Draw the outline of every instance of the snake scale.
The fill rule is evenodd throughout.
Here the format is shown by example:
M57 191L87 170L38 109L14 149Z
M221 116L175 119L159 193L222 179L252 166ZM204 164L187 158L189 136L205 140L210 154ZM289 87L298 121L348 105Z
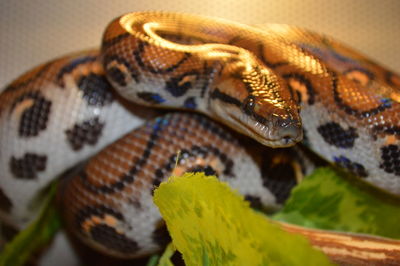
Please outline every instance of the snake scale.
M110 23L104 34L101 50L86 51L56 59L31 70L10 84L0 95L0 201L1 219L22 229L35 217L40 206L41 194L53 179L80 162L84 162L80 170L72 177L66 179L60 193L66 223L77 236L90 245L117 256L134 257L159 250L167 240L161 218L152 202L153 188L173 173L177 175L187 171L203 171L217 176L254 202L273 207L279 206L279 196L248 149L239 145L236 134L227 130L226 126L270 147L289 147L302 140L307 147L325 159L351 171L361 179L393 194L400 195L400 77L363 56L328 37L291 26L273 24L260 27L250 26L214 18L167 12L139 12L123 15ZM177 112L161 116L154 107L194 110L204 114Z

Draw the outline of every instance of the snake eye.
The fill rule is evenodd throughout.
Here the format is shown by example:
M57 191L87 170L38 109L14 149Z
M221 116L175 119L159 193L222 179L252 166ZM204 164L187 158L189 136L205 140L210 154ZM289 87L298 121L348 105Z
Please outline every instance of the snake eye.
M248 96L243 102L241 107L242 111L248 115L252 114L255 106L256 105L255 100L253 96Z

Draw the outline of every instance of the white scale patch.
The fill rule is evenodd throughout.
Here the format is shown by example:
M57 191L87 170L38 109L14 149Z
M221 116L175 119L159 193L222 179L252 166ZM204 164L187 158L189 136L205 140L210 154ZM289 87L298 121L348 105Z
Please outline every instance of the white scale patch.
M121 95L127 99L140 104L149 105L149 103L137 97L137 92L145 92L157 94L161 96L165 101L163 104L170 106L173 106L178 108L182 108L182 105L185 99L189 97L193 97L199 100L201 95L202 89L202 82L193 82L194 86L187 91L184 95L177 97L173 96L165 89L166 85L165 80L144 75L140 75L140 82L136 83L133 79L124 87L119 87L119 85L111 80L110 81L112 84ZM198 106L197 107L198 110L207 111L206 104L207 100L201 100L197 102ZM191 76L186 77L190 78Z
M330 162L334 162L333 158L336 157L344 156L353 162L359 163L364 167L368 174L368 177L362 179L396 194L400 194L400 179L395 176L386 172L382 169L379 166L381 162L375 158L381 158L380 147L385 145L385 139L374 140L370 133L365 129L356 128L358 136L355 140L353 147L349 149L339 148L328 144L323 138L317 130L319 126L331 121L338 123L346 130L349 128L345 124L341 123L341 118L335 113L328 112L325 107L318 103L311 106L308 106L301 111L301 116L308 119L303 119L303 125L306 131L307 136L313 150Z
M13 115L11 120L8 120L8 110L5 111L0 119L2 125L0 133L2 148L0 162L0 172L5 174L0 180L0 186L12 203L12 215L15 219L14 223L20 227L31 221L37 212L31 205L34 198L38 196L37 192L49 185L52 180L64 171L98 151L103 147L134 128L142 124L143 120L129 112L116 101L104 107L89 107L82 97L82 92L74 84L72 78L68 76L65 80L67 89L61 89L54 85L41 90L45 98L52 102L50 114L46 129L39 132L39 136L35 137L23 138L18 137L19 117ZM65 131L72 128L75 124L92 118L97 116L104 125L101 134L95 146L84 145L80 151L73 151L66 138ZM19 158L28 152L47 156L47 166L44 172L37 172L38 178L33 180L17 179L10 173L9 163L12 156ZM16 108L21 115L21 109L28 107L23 103ZM7 219L8 214L0 213L1 217Z

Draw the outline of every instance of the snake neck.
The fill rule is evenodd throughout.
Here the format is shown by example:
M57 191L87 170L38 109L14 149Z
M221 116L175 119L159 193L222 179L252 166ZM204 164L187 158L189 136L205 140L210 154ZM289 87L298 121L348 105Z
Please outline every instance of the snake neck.
M174 15L154 13L149 20L144 14L130 14L122 17L110 25L103 42L104 66L119 93L129 99L140 103L154 106L196 109L215 117L233 129L254 138L263 144L273 147L288 147L303 139L299 111L285 82L269 68L258 59L253 46L257 47L253 39L257 34L249 35L246 26L220 21L211 20L205 17ZM233 45L239 33L247 41L242 45ZM116 57L116 51L130 50L123 59ZM218 29L225 34L217 34Z

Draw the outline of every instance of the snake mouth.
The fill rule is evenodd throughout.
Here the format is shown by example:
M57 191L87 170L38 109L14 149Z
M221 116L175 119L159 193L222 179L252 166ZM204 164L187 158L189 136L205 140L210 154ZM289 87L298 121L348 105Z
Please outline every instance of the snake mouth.
M280 137L279 133L274 133L278 130L270 129L269 125L264 125L254 122L258 124L249 125L249 123L232 115L228 115L231 119L231 120L235 121L235 128L240 132L254 139L264 145L273 148L280 148L289 147L294 145L302 139L302 133L299 137L298 135L293 136L286 134ZM266 135L273 135L273 134L277 135L276 138L271 138ZM261 128L258 131L257 128Z

